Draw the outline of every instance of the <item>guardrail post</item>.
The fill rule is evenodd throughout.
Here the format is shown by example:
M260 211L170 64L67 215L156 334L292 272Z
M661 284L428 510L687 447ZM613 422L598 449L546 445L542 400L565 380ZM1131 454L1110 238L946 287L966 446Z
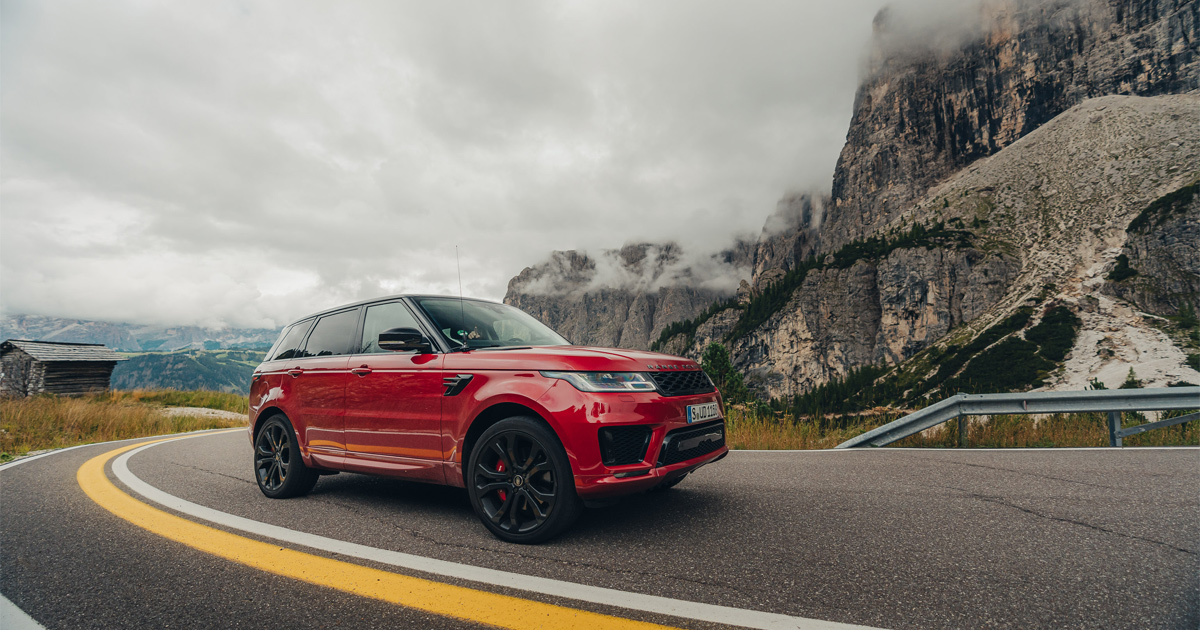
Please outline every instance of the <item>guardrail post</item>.
M960 448L968 448L968 421L967 416L963 414L959 414L957 417L958 439L958 444Z
M1110 447L1123 447L1123 440L1119 433L1121 429L1121 412L1110 411L1108 414L1108 422L1110 443Z

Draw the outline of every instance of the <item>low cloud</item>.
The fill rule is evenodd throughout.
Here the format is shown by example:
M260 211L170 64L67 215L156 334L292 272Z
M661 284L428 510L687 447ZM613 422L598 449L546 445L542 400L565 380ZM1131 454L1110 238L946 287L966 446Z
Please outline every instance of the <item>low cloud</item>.
M0 10L0 310L150 324L269 327L341 302L396 292L458 293L455 245L459 247L463 293L499 300L509 278L554 250L600 251L631 240L679 244L681 260L646 281L729 284L734 276L710 264L734 234L757 232L785 189L826 188L844 138L860 65L881 0L832 3L526 2L166 3L7 0Z
M733 294L741 280L750 278L749 260L731 259L730 252L711 254L686 251L677 244L635 243L618 249L602 250L594 253L573 251L553 252L547 260L522 272L509 287L510 292L531 295L559 295L576 298L610 289L651 294L665 287L684 286L711 290L720 293Z

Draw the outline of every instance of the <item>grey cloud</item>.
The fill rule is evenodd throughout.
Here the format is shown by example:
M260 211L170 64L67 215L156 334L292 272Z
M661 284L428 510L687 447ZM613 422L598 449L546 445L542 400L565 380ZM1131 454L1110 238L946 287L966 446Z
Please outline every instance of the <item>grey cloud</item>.
M825 3L604 2L594 3L379 2L375 3L31 3L6 0L0 24L0 308L6 311L155 324L275 325L319 307L399 291L458 292L454 245L460 246L464 293L499 299L509 278L555 249L599 251L630 241L675 242L698 261L726 246L735 234L757 233L785 190L826 188L841 144L878 0Z

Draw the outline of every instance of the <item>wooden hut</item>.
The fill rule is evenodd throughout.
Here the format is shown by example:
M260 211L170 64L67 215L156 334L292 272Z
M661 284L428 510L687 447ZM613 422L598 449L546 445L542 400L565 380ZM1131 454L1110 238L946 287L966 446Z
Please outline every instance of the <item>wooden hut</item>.
M103 345L97 344L67 343L19 340L6 340L0 346L0 395L13 396L25 396L42 393L67 394L79 394L109 389L111 375L117 361L122 360L119 354Z

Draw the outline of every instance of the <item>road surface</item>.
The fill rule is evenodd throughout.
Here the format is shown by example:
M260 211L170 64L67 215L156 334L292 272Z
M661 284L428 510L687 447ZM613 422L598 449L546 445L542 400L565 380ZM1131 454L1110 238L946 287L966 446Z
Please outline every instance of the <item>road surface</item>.
M712 610L694 603L720 606L727 623L763 626L822 628L822 621L878 628L1197 628L1200 624L1200 449L914 450L888 449L805 452L734 452L667 492L635 496L611 507L587 510L573 529L546 545L516 546L497 541L477 522L461 490L348 474L324 477L308 497L279 501L263 498L253 481L247 435L239 431L198 434L117 455L105 455L141 440L74 448L0 469L0 593L46 628L128 627L425 628L549 625L536 615L602 614L579 617L579 625L635 620L683 628L731 627L710 622ZM432 585L414 606L393 604L347 586L365 575ZM213 549L190 538L189 520L212 530ZM279 553L282 560L256 565L242 545ZM176 498L182 507L164 507L138 491ZM295 558L305 575L289 578L286 558ZM301 543L271 536L280 527L302 538ZM218 522L187 513L198 508Z

